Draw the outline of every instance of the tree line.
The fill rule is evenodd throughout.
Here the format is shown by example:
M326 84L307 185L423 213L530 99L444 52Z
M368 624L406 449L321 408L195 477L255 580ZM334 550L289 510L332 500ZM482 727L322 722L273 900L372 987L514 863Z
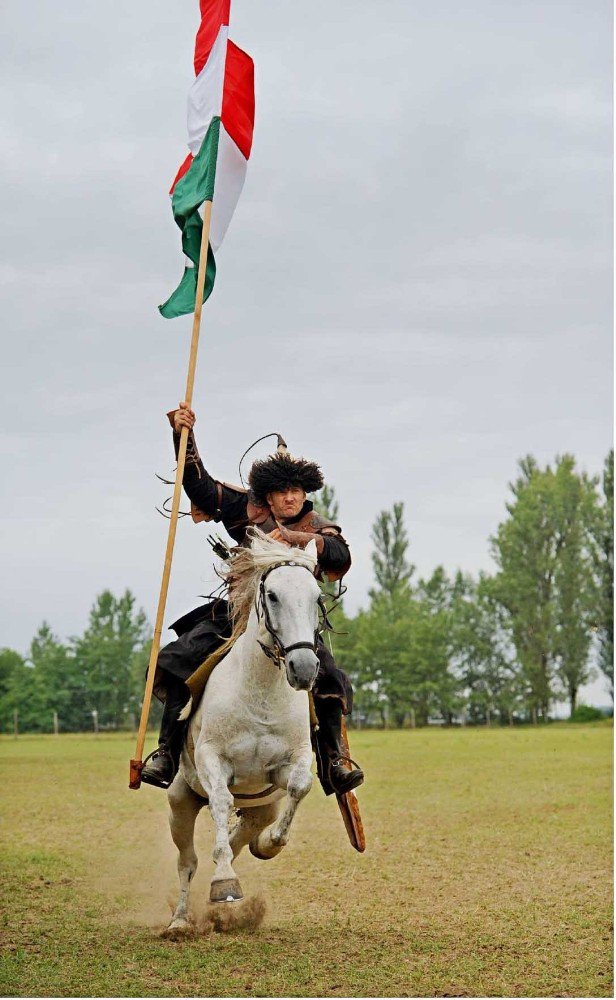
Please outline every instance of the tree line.
M410 545L402 502L378 514L372 529L374 582L366 607L349 616L341 603L333 613L332 649L340 666L350 674L356 691L353 718L355 725L418 726L434 721L480 724L547 721L554 701L567 700L573 718L578 710L578 690L600 670L608 680L613 700L613 455L610 451L600 478L578 471L573 456L563 455L542 469L531 455L521 462L506 505L506 516L488 542L496 571L476 577L459 571L450 576L441 565L427 578L418 577L409 557ZM17 724L21 731L51 731L55 714L61 731L133 728L140 709L151 640L151 627L129 590L117 598L108 589L96 597L84 634L62 642L44 621L24 656L9 648L0 649L0 728L5 732ZM339 509L334 490L325 486L316 499L317 508L336 523Z
M135 597L128 590L118 598L106 589L96 599L90 612L88 624L83 634L63 642L56 636L47 622L42 623L32 641L25 657L9 648L0 649L0 727L5 731L18 727L20 731L49 732L54 725L54 712L60 731L86 731L94 729L131 729L138 720L149 654L152 631L144 612L136 607Z
M375 586L370 590L368 606L353 617L338 613L333 648L338 662L354 679L357 724L422 725L431 720L479 723L547 720L554 701L567 700L572 718L576 715L579 689L600 671L607 678L613 700L613 450L606 458L602 477L591 477L577 470L574 458L566 454L542 469L532 456L522 460L506 506L506 516L488 543L497 572L476 577L460 572L450 575L439 565L427 579L418 578L411 562L402 502L379 514L372 531ZM335 500L330 494L323 509L331 508Z

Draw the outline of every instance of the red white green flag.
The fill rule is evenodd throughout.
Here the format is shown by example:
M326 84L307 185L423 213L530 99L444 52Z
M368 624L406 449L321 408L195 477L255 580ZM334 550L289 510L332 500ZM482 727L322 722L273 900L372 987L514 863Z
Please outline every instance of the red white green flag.
M175 177L171 189L173 216L182 233L182 246L186 259L184 274L178 287L159 309L163 317L170 318L190 313L194 311L202 225L199 207L206 201L212 200L212 210L204 302L212 291L216 269L214 255L223 240L243 187L248 160L251 151L254 121L254 65L252 59L229 39L230 0L200 0L201 23L196 38L194 64L196 77L188 96L188 147L190 151Z

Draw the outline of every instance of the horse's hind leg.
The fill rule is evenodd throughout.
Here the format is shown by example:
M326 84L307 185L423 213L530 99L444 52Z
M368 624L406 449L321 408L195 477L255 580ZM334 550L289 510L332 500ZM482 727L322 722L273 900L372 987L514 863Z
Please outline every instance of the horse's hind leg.
M249 844L263 829L275 820L278 810L278 803L275 802L267 805L250 807L242 810L240 818L231 831L229 842L235 859L243 848Z
M180 897L168 930L182 930L187 928L188 899L191 880L196 872L198 861L194 848L194 829L196 818L204 803L192 790L179 773L168 790L168 799L170 807L169 823L173 840L179 852L178 863L178 872L180 884Z

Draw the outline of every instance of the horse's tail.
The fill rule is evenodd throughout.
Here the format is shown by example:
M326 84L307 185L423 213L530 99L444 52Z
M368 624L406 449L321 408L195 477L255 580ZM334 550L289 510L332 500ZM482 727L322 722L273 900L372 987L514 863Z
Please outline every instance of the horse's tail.
M188 701L181 711L178 717L178 721L185 721L189 718L192 711L193 701L192 694Z

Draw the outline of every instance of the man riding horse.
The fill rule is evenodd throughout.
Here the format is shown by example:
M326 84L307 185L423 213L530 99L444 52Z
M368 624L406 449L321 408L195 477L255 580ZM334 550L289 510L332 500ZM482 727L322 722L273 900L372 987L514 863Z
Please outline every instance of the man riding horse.
M339 527L315 512L306 494L321 489L324 479L316 463L294 458L284 451L254 463L249 474L249 492L214 480L205 469L198 452L193 431L196 414L183 402L168 415L173 431L174 446L177 457L182 426L189 429L183 487L191 502L191 516L196 523L213 520L222 523L230 536L240 545L247 543L247 530L253 525L275 540L291 546L304 547L314 538L318 555L318 577L332 581L341 579L351 566L350 552ZM193 610L171 625L179 638L162 649L158 657L155 691L164 704L158 747L142 770L141 781L164 788L169 787L177 771L187 724L178 720L179 713L190 697L186 682L205 659L229 637L232 625L227 600L217 599ZM342 741L342 716L351 712L353 692L349 678L336 665L332 655L319 638L317 647L320 669L312 692L318 725L314 738L318 775L326 794L345 794L364 782L363 771L348 760Z

